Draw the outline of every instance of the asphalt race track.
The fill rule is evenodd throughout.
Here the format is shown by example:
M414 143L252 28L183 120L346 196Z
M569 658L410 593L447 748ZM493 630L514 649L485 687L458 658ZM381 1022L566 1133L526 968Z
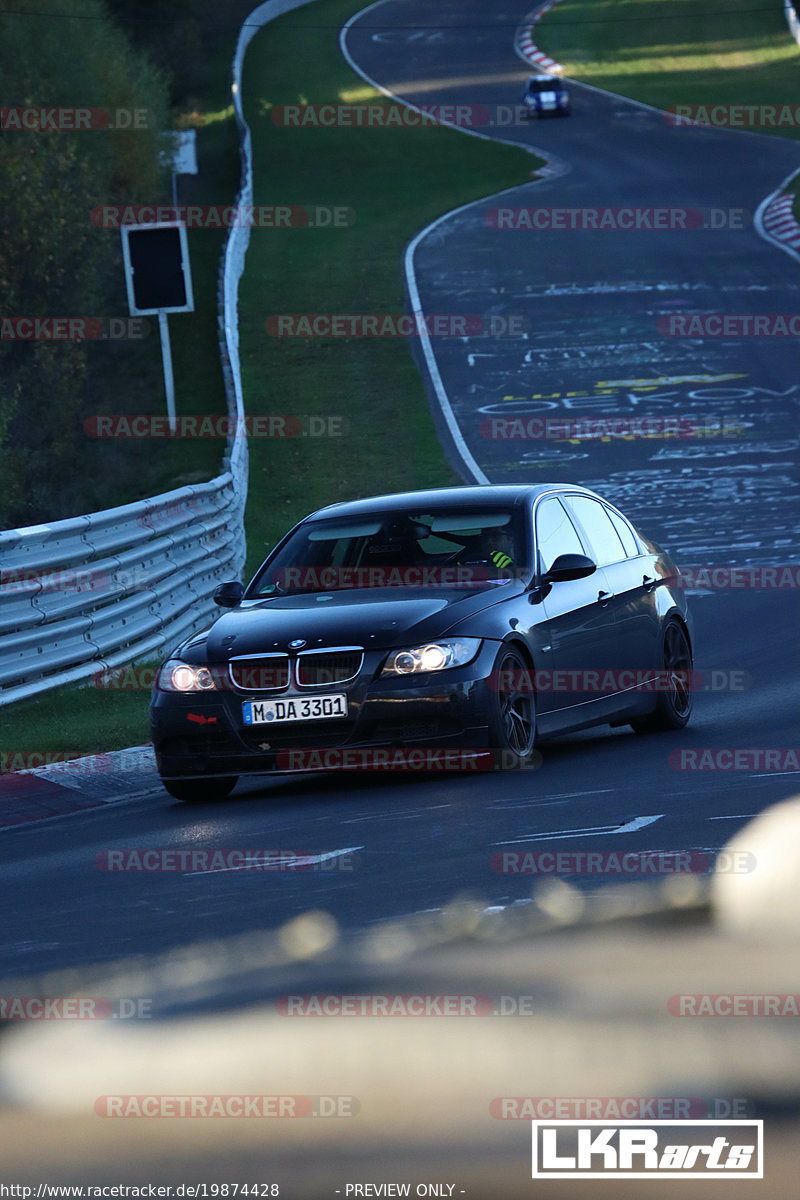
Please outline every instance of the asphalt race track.
M788 747L796 740L795 634L789 637L796 603L793 593L775 595L769 625L761 617L763 598L751 592L738 607L749 638L736 645L722 619L725 602L717 595L696 605L700 665L733 664L753 678L746 692L698 693L694 720L685 734L640 736L627 729L590 731L544 746L542 767L532 772L408 780L395 776L352 776L242 784L224 804L181 805L159 789L146 797L4 831L0 843L0 900L11 939L4 945L0 970L7 976L156 952L187 942L275 926L304 910L322 908L332 913L346 933L380 920L437 908L464 892L495 905L530 896L533 876L496 873L491 856L504 850L637 852L662 849L714 853L754 814L797 791L797 773L675 770L667 762L670 752L686 747ZM211 874L108 872L97 865L97 856L114 849L216 849L285 849L318 855L349 851L310 870L274 873L224 871ZM595 888L620 876L585 876L580 883Z
M752 219L760 203L800 162L798 146L784 139L713 128L671 127L660 112L571 82L573 116L491 128L486 123L517 103L531 69L514 52L511 33L525 11L506 6L494 14L478 3L429 5L409 0L386 0L353 23L346 36L347 53L367 76L414 105L474 105L475 131L556 155L564 174L476 202L441 222L417 244L413 266L425 312L494 316L500 329L524 328L527 337L431 338L439 372L470 452L491 483L570 480L601 491L686 563L773 562L788 559L798 531L798 351L792 337L692 338L660 332L671 318L701 313L792 314L799 307L797 262L757 234ZM723 430L722 436L628 442L491 437L492 417L569 421L677 417L690 429ZM523 209L608 210L633 207L644 221L659 209L675 229L509 228ZM534 219L555 222L549 213Z
M438 341L437 363L470 451L490 481L577 480L604 493L686 565L773 564L791 561L797 526L797 349L792 338L690 339L659 334L658 316L693 312L790 313L797 311L797 266L751 228L757 204L798 164L797 144L770 137L668 127L660 114L574 84L572 118L496 130L496 136L540 147L563 164L563 174L469 207L420 241L414 264L426 311L521 316L529 337ZM274 926L307 909L326 909L349 932L389 918L440 907L460 893L497 906L530 896L532 876L494 872L491 856L508 847L578 851L717 851L754 813L796 792L800 773L756 762L751 770L676 770L676 752L684 749L797 747L797 589L715 589L695 601L696 668L708 676L689 729L681 734L641 737L626 729L590 731L543 747L540 769L492 776L435 777L355 776L242 784L225 804L180 804L158 789L140 799L3 831L0 841L0 904L13 939L1 950L0 973L8 976L161 951L194 940ZM513 52L512 34L526 7L460 3L457 22L451 7L417 0L389 0L355 22L347 37L347 52L366 74L409 101L514 105L528 70ZM724 438L564 443L486 438L481 424L500 411L526 417L677 416L702 424L726 419ZM723 211L745 210L746 226L676 230L499 230L486 223L486 211L504 207L665 207ZM96 857L111 848L284 848L319 855L346 852L304 872L113 873L99 869ZM577 873L580 886L596 887L610 880ZM425 38L385 26L428 26Z

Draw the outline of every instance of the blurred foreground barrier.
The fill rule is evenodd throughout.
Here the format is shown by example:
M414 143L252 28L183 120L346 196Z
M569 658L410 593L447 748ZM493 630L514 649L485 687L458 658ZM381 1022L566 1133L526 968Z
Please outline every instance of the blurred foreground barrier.
M497 907L464 896L442 910L387 922L344 937L329 913L311 910L280 928L184 948L154 958L6 982L5 995L105 997L103 1020L8 1020L0 1038L0 1167L6 1179L46 1179L63 1183L184 1182L215 1184L262 1181L278 1184L281 1195L467 1195L494 1200L531 1196L531 1118L629 1117L764 1120L765 1179L736 1182L740 1200L781 1200L796 1193L800 1042L796 1035L800 945L795 931L772 917L790 898L800 835L794 802L771 810L734 840L757 854L754 872L728 875L717 908L717 883L685 876L582 893L561 879L545 881L526 902ZM730 931L731 894L749 889L762 873L770 899L756 905L746 941ZM673 1190L657 1178L636 1181L636 1197L708 1197L707 1180L686 1178ZM354 1183L409 1183L411 1192L345 1192ZM534 1185L537 1197L575 1196L560 1184L541 1180ZM619 1180L591 1184L586 1196L618 1198ZM222 1113L245 1097L260 1097L249 1117ZM125 998L129 1020L107 1019ZM454 1191L416 1192L434 1182Z
M800 940L800 796L763 811L730 840L726 849L733 857L744 852L756 859L757 869L748 874L719 873L713 877L711 893L716 922L726 933L754 941L791 944Z

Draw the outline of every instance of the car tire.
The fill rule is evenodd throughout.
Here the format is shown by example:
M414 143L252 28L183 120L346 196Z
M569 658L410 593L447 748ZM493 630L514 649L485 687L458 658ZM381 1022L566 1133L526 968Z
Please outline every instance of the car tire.
M230 794L238 781L238 776L204 779L160 780L168 793L177 800L187 802L220 801L226 799Z
M692 653L688 635L683 625L676 620L672 619L665 625L662 644L662 668L671 678L670 689L659 692L656 707L650 715L629 722L636 732L647 733L683 729L691 717L692 705L691 676L693 669Z
M514 676L520 673L530 674L531 667L519 650L512 646L505 646L499 652L494 664L491 679L497 683L490 689L489 728L489 743L495 758L495 767L500 770L516 768L526 764L533 755L536 738L536 709L534 692L515 685Z

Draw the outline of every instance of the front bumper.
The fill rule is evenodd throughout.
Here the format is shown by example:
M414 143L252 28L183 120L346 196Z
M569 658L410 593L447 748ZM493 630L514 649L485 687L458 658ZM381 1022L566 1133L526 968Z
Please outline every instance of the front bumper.
M558 102L526 106L527 114L528 118L559 115L568 111L569 107L568 102Z
M367 654L360 675L349 684L316 688L313 693L344 692L348 699L348 717L280 724L244 725L241 703L247 700L302 698L310 693L289 690L278 693L247 693L229 687L211 692L183 694L154 690L150 707L150 723L159 774L166 780L297 772L312 769L331 769L331 762L353 763L359 755L302 755L302 751L350 751L381 747L472 750L479 752L488 749L488 707L490 699L488 681L500 643L486 640L474 660L463 667L417 676L376 678L386 651Z

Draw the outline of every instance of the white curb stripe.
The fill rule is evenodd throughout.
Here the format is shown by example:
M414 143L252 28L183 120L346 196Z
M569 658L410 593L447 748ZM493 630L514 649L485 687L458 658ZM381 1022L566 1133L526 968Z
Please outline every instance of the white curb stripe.
M562 65L544 53L533 43L532 32L534 26L559 0L548 0L550 1L533 12L526 15L515 36L515 46L519 54L547 72L552 73L559 73L563 71Z
M783 250L800 263L800 227L793 214L793 196L787 193L786 189L800 173L800 171L794 171L769 195L762 201L754 216L754 226L760 235Z

